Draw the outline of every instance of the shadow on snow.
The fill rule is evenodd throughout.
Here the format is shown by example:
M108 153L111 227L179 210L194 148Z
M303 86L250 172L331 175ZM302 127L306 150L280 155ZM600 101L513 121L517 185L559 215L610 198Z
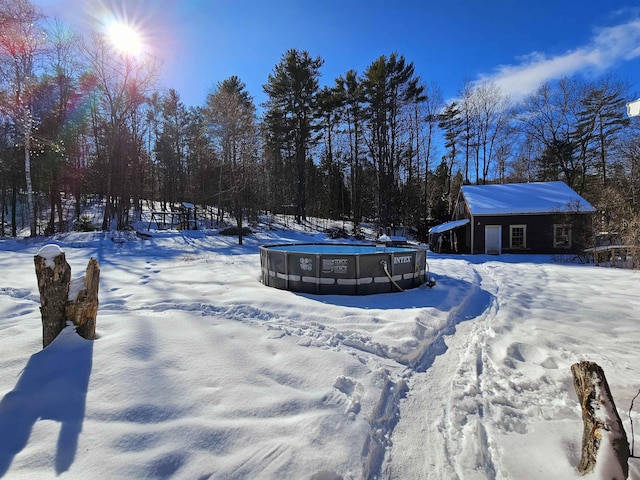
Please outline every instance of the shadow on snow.
M92 367L93 341L85 340L76 334L73 327L66 327L51 344L41 351L32 355L13 390L5 395L0 402L0 477L6 474L14 459L26 446L35 423L39 420L53 420L61 423L57 442L55 458L55 473L59 474L68 470L74 461L85 414L86 398Z

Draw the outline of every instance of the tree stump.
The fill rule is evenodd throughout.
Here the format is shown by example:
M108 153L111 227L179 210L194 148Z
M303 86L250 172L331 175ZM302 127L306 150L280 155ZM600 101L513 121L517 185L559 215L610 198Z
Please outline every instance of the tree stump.
M71 276L71 270L64 253L57 245L47 245L42 247L34 259L41 304L41 313L43 332L43 349L51 343L65 326L65 311L68 295Z
M605 447L610 455L599 457L608 464L598 467L607 478L618 480L626 479L628 475L628 459L630 455L629 447L625 431L618 413L602 368L594 362L582 361L571 366L575 390L581 405L584 426L582 444L582 456L577 470L584 475L595 470L599 450Z
M100 270L96 258L90 258L84 277L76 280L83 283L78 291L70 291L66 308L65 316L67 321L72 321L76 328L76 332L85 339L91 340L95 340L96 319L98 307L98 291Z
M99 266L95 258L90 259L84 277L71 280L71 269L66 260L65 253L56 245L49 244L42 247L34 259L40 294L43 331L43 349L51 343L65 326L67 321L71 321L76 327L76 332L84 338L91 340L95 339L96 319L98 306Z

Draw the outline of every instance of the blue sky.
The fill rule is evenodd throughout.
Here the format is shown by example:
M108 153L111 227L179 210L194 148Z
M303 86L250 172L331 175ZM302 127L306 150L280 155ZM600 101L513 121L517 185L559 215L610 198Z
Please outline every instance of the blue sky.
M422 0L193 0L189 1L169 0L34 0L46 13L57 16L80 30L95 29L106 16L114 15L136 25L142 32L150 49L163 63L159 81L159 87L176 89L186 105L202 105L214 84L236 74L245 84L257 103L265 101L262 86L287 49L296 48L324 58L321 83L331 85L336 77L353 68L361 74L378 56L398 52L415 64L416 72L426 83L438 86L446 99L455 98L466 82L493 80L508 94L517 98L533 91L541 82L576 73L592 78L610 72L631 85L631 101L640 96L640 6L636 0Z

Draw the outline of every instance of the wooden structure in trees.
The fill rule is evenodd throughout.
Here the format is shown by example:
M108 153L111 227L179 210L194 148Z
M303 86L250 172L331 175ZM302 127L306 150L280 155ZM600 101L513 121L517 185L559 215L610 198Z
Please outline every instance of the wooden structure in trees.
M167 210L152 211L147 230L150 230L152 224L155 223L157 228L161 230L167 229L188 230L197 230L197 219L195 206L192 203L182 202L178 207Z
M84 338L91 340L95 339L96 318L98 307L99 265L95 258L90 259L84 276L76 279L71 280L71 269L66 260L65 253L56 245L45 245L34 257L35 267L41 303L41 312L43 331L43 348L50 344L65 327L67 321L71 321L76 327L76 331Z
M608 458L608 462L617 462L618 465L607 465L608 474L614 472L606 480L625 480L628 475L628 459L630 455L629 446L624 428L618 413L602 368L594 362L582 361L571 366L575 390L581 406L584 426L582 444L582 456L577 470L584 475L594 471L600 448L606 448L613 452L614 459Z
M640 265L640 247L632 245L607 245L594 248L589 248L584 250L584 255L588 263L593 263L597 266L605 266L626 268L637 269Z

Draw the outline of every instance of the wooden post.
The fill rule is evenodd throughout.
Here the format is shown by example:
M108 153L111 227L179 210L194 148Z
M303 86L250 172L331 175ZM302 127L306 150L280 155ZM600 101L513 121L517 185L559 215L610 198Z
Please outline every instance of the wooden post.
M76 328L77 333L84 338L91 340L95 339L96 319L98 306L99 266L95 258L90 259L84 277L71 280L71 269L66 260L65 253L56 245L51 244L43 246L34 258L41 303L41 313L43 329L43 349L51 343L66 325L66 321L72 321Z
M96 319L98 307L98 291L100 271L98 261L94 258L90 258L86 271L85 276L79 280L83 282L83 287L76 292L71 292L66 307L66 320L72 321L76 327L76 332L85 339L91 340L95 340Z
M71 270L64 253L57 245L44 245L36 255L34 259L41 304L41 315L43 331L43 348L52 342L65 326L65 307L67 302L71 275Z
M578 468L579 472L584 475L593 471L596 466L596 462L600 448L605 448L612 452L612 458L608 458L606 468L607 480L622 480L628 477L628 459L630 455L629 447L625 431L619 416L602 368L593 362L582 361L571 366L575 390L581 405L584 426L582 444L582 456Z

